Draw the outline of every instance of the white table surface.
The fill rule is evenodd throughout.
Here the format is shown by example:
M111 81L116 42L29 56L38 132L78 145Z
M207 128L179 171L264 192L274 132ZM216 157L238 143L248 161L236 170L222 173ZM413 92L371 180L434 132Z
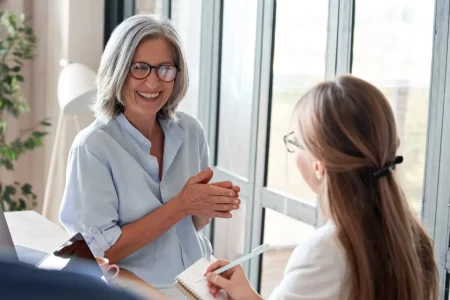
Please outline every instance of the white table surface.
M5 215L8 226L11 233L14 244L40 251L47 253L52 252L67 240L69 239L70 234L61 227L55 224L34 211L21 211L19 212L5 212Z

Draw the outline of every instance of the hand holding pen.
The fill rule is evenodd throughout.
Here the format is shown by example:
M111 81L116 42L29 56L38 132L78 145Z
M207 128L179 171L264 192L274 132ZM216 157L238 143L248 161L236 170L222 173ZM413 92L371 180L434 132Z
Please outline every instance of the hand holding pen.
M220 289L225 290L231 299L235 298L239 295L240 298L247 299L262 299L253 288L247 278L241 264L246 261L261 254L270 248L266 243L260 247L256 248L250 253L232 262L221 260L219 260L211 264L204 273L205 276L197 281L208 280L207 284L212 294L218 298Z

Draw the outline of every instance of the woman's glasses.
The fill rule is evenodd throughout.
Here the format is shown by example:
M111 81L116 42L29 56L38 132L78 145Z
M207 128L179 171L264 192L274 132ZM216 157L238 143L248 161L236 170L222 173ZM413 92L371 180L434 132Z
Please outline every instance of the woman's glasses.
M297 150L295 149L303 149L303 148L297 140L293 131L284 136L283 139L285 143L286 148L289 153L293 153Z
M130 74L136 79L141 80L146 78L151 74L152 69L156 69L156 73L158 78L162 81L166 82L170 82L174 80L179 70L177 67L169 65L152 66L144 62L135 62L130 67Z

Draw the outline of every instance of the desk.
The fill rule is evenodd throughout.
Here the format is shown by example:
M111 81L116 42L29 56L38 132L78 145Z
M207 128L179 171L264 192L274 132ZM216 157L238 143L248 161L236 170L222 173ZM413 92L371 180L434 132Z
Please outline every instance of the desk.
M8 226L11 233L14 244L47 253L54 251L58 247L72 236L62 228L43 217L35 211L21 211L19 212L6 212L5 215ZM118 277L114 279L112 284L128 290L146 299L165 300L170 299L164 294L128 270L121 269Z

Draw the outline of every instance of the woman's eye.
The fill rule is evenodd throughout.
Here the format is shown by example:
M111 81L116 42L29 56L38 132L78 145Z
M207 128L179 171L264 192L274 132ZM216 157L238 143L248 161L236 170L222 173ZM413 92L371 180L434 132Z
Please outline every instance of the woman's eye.
M148 68L144 65L138 64L136 66L135 64L135 69L138 70L143 70Z

